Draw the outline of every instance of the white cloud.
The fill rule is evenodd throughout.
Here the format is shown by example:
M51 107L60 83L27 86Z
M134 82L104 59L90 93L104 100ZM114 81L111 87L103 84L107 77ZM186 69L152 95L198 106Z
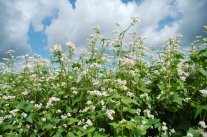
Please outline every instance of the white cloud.
M146 37L145 45L149 47L152 45L159 46L163 45L163 41L169 37L173 37L174 33L178 32L184 35L183 42L185 46L193 41L196 35L200 34L203 25L207 25L207 21L205 20L207 16L206 12L207 2L206 0L199 0L201 1L193 0L184 1L176 0L147 0L136 2L134 1L127 4L122 3L121 0L76 0L75 9L72 8L72 6L68 0L58 0L60 1L52 0L17 0L19 1L11 0L4 0L0 2L0 12L5 14L0 14L0 29L2 30L0 33L0 59L4 56L3 54L9 49L13 49L17 51L18 55L29 53L32 53L32 48L27 42L29 38L28 33L30 24L32 24L35 31L43 31L47 35L48 41L47 49L48 49L55 44L64 44L68 41L73 41L79 48L87 46L86 38L90 38L90 34L94 32L89 29L95 25L100 25L102 34L107 37L113 30L117 30L118 28L115 24L116 21L120 23L125 29L131 21L130 17L135 15L140 17L141 23L133 27L130 31L137 31L139 36ZM170 16L176 20L167 25L164 26L163 29L159 29L159 22ZM50 26L45 27L42 22L47 16L52 18ZM128 36L126 42L130 41Z
M81 45L86 46L86 38L89 38L89 34L93 32L88 29L95 25L100 25L102 29L101 32L105 35L109 34L112 31L118 29L115 25L116 20L118 22L125 28L128 26L131 21L130 17L135 15L140 17L141 23L135 26L132 30L138 31L139 35L147 36L150 40L146 40L146 45L150 43L151 39L154 39L155 35L157 41L163 40L163 38L158 38L157 35L158 33L162 35L165 31L165 39L168 35L172 35L178 29L174 27L178 27L177 25L169 27L165 27L165 29L159 32L155 30L158 26L159 21L166 18L166 17L171 16L175 18L178 17L177 11L172 4L170 6L171 0L165 1L167 0L159 1L144 1L140 4L138 4L134 1L127 4L122 3L120 0L101 0L103 1L97 0L77 0L75 9L69 8L69 3L64 5L57 5L59 11L58 18L52 22L51 26L46 28L45 32L48 36L48 48L57 43L62 44L66 41L71 40L79 46ZM165 30L169 28L169 31Z
M178 11L182 13L183 15L182 23L180 24L180 28L178 31L185 36L181 39L181 44L184 45L188 45L195 40L195 36L204 34L205 37L207 37L207 35L202 32L204 24L205 25L207 25L207 8L206 10L207 5L207 1L205 0L195 1L197 0L190 0L186 1L178 1L176 2L178 10Z

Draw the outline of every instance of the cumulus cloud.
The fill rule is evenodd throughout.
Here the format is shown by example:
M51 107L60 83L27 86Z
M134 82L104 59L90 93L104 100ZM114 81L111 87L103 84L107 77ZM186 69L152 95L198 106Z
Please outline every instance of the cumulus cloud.
M20 11L16 9L11 5L10 5L5 1L1 1L0 4L0 13L1 11L0 18L0 31L1 29L0 36L0 59L1 59L7 55L4 53L10 49L12 49L16 51L20 51L20 53L32 52L32 50L30 46L27 42L28 36L27 34L28 30L29 22L26 22L23 15Z
M192 42L194 41L196 36L200 35L204 37L207 37L207 34L202 32L204 24L205 25L207 25L207 8L206 10L207 5L207 1L205 0L195 1L197 0L191 0L187 1L178 1L176 2L176 6L179 12L183 14L182 21L182 23L181 23L178 31L185 36L181 39L181 45L188 45Z
M28 53L32 53L32 48L28 42L29 37L28 32L31 25L35 31L40 31L47 36L48 43L45 49L49 49L55 44L60 44L64 45L68 41L72 41L80 49L86 46L88 42L85 40L90 37L90 34L94 32L89 28L96 25L100 25L102 35L111 38L113 37L109 34L114 30L118 30L118 28L115 24L115 22L119 22L123 28L127 27L131 21L130 16L140 16L141 23L138 24L128 31L137 31L139 36L146 37L145 46L150 47L152 44L158 47L162 45L164 40L178 32L184 35L181 43L183 47L188 46L193 41L196 35L203 35L202 31L202 27L207 24L207 16L206 12L207 2L206 0L199 0L201 1L193 0L184 1L176 0L141 0L124 3L120 0L76 0L75 4L75 8L73 8L69 0L61 0L57 1L53 0L20 0L16 1L12 0L4 0L0 2L0 11L4 14L0 14L0 29L2 30L0 33L0 58L4 57L7 50L12 49L17 51L17 55L20 55ZM44 20L49 17L51 19L49 24L44 24ZM167 22L162 27L160 25L161 21ZM130 42L130 39L127 35L126 42ZM169 17L173 19L168 22Z

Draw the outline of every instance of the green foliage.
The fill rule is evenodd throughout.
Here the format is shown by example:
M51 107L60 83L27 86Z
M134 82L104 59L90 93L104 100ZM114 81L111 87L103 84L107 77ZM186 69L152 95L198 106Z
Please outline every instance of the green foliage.
M127 31L139 21L137 17L132 17L133 21L126 30L122 30L114 40L102 37L99 26L93 27L95 34L91 35L91 41L86 50L81 52L77 60L73 58L76 52L76 48L72 42L65 43L68 47L68 51L63 51L60 45L55 45L51 51L52 53L51 60L46 60L35 54L32 58L27 55L19 57L23 60L21 68L17 71L13 70L15 61L12 50L7 52L9 58L0 64L0 135L7 137L26 136L37 137L35 136L60 137L81 137L85 136L90 137L107 137L112 136L119 137L164 136L206 136L207 108L206 104L207 102L207 48L201 46L207 43L205 38L203 43L200 38L196 45L192 45L190 49L185 52L178 47L180 34L176 34L175 38L169 38L162 47L163 51L157 52L155 47L151 47L151 51L147 50L143 45L145 38L138 37L136 32L129 33L132 38L132 42L128 45L124 43L124 37ZM154 52L153 56L148 56L148 52ZM110 55L106 54L110 50Z

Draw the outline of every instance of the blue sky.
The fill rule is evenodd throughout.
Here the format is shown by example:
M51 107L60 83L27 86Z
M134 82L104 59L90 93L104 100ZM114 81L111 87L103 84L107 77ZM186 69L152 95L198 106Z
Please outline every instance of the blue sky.
M20 0L16 1L10 0L1 0L0 3L0 51L0 59L6 56L5 52L11 49L16 51L15 55L18 56L24 55L28 52L31 56L35 53L40 55L45 58L49 58L49 48L52 48L54 44L60 44L64 46L67 41L72 41L80 51L82 49L88 44L87 40L93 32L89 28L96 25L100 25L101 29L101 34L106 37L112 30L120 30L116 27L115 22L119 22L123 27L127 27L131 20L130 16L139 16L141 22L133 27L132 31L137 31L139 36L146 37L145 46L149 47L153 45L158 48L164 44L163 41L169 37L173 37L175 33L180 33L184 36L181 40L180 46L185 47L189 47L191 43L195 40L195 36L200 35L204 37L207 37L202 31L204 25L207 25L207 9L206 11L207 4L207 0L190 0L186 1L174 0L97 0L58 0L60 1L52 0ZM129 37L126 37L126 43L130 42Z

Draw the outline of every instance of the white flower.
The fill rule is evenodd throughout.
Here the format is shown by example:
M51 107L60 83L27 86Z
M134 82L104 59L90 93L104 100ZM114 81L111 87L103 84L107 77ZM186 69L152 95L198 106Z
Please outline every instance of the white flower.
M112 114L115 114L115 111L113 110L107 110L106 113L109 119L111 120L115 119L112 117Z
M198 39L202 38L202 36L196 36L197 40Z
M9 119L12 118L12 115L7 115L3 118L5 119Z
M127 96L132 97L134 98L135 96L133 93L128 91L126 94Z
M186 81L186 77L182 76L179 78L183 81Z
M179 33L176 33L175 36L178 37L183 37L183 35Z
M101 105L103 106L105 104L104 100L101 100Z
M190 99L191 101L191 98L185 98L184 100L185 102L189 102Z
M162 130L165 131L168 129L166 126L162 126Z
M27 91L22 92L23 95L28 95L29 92Z
M105 132L105 129L103 128L99 128L100 133L101 132Z
M92 63L94 64L90 65L90 68L100 68L100 65L96 63Z
M63 128L64 126L66 129L67 125L68 124L63 124Z
M3 117L0 117L0 124L2 124L4 119Z
M57 110L56 113L61 113L61 110Z
M137 109L137 113L136 111L137 115L140 115L141 111L141 109Z
M117 22L114 23L118 26L119 26L121 25Z
M76 51L76 47L75 46L73 43L74 42L67 42L66 44L72 51Z
M189 133L187 133L187 137L193 137L193 134Z
M27 114L23 112L21 115L25 118L27 117Z
M78 92L76 91L72 91L73 94L78 94Z
M92 126L92 123L90 119L89 118L86 122L87 125Z
M206 126L204 121L199 121L199 123L197 123L203 127L203 128L207 128L207 126Z
M146 121L142 120L142 123L143 125L147 123Z
M122 65L124 66L133 67L134 65L134 60L127 58L123 57L118 59L122 62L123 62Z
M119 31L116 30L112 31L112 34L119 33L117 32Z
M202 92L203 96L207 96L207 90L199 90L201 94Z
M132 18L134 22L138 22L139 23L140 22L139 17L135 16L130 17Z
M51 97L50 100L53 101L60 101L60 99L56 97Z
M69 113L66 114L68 115L66 116L71 117L71 114Z
M15 109L8 112L12 115L15 116L16 116L16 112L20 111L17 109Z
M54 44L54 50L57 51L62 51L61 45L56 44L55 46Z
M34 107L38 109L41 109L42 105L42 103L38 104L34 104L36 105Z
M174 134L175 132L175 130L174 129L170 129L170 132Z
M87 129L88 125L87 124L83 126L83 129Z
M61 116L62 119L66 119L67 117L68 116L61 115Z
M92 30L96 30L97 31L101 29L99 25L97 25L90 28Z
M93 103L91 101L87 101L86 104L89 105Z
M55 101L55 102L60 101L60 99L56 97L53 97L49 98L49 99L47 103L46 108L50 108L48 107L53 105L52 102Z
M202 133L203 137L207 137L207 133Z
M46 122L46 118L44 118L40 119L44 122Z
M118 122L121 124L128 122L124 119L123 118L122 120Z

